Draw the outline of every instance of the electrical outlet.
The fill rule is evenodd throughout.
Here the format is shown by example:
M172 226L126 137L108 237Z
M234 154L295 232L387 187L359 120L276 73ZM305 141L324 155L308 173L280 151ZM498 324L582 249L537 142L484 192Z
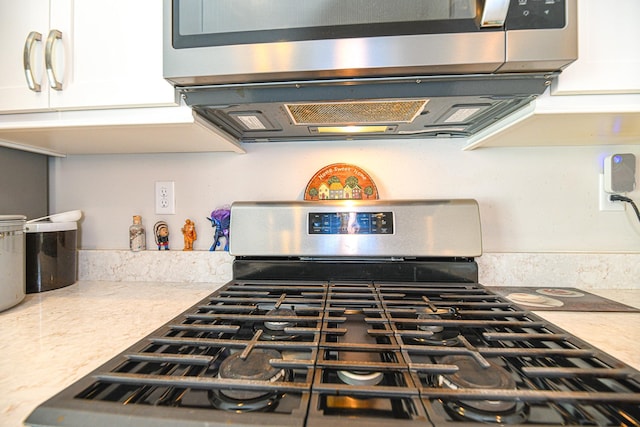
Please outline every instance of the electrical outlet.
M614 202L610 201L609 197L611 193L606 192L604 188L605 178L603 173L599 173L599 207L600 211L624 211L625 209L624 203L620 202Z
M174 181L163 181L161 182L155 182L155 214L175 214L175 202Z

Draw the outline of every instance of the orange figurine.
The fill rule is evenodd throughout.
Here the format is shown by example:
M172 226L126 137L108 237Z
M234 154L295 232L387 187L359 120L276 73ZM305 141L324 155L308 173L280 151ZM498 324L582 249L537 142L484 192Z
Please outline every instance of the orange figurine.
M193 242L197 239L197 235L195 229L195 224L190 219L186 219L185 224L182 229L181 228L184 238L184 251L189 251L193 250Z

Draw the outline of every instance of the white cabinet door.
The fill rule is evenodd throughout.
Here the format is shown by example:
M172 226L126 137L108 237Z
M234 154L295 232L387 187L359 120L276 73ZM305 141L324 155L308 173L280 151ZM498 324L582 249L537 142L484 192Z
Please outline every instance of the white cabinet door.
M0 112L32 110L42 110L48 107L49 99L44 68L44 46L49 30L49 0L22 0L18 1L2 0L0 4ZM39 84L41 88L39 92L30 90L27 83L23 61L24 46L31 31L39 34L40 40L32 42L30 59L35 83Z
M177 105L174 88L163 78L162 55L162 4L157 0L112 0L108 1L74 0L70 42L71 54L65 54L64 90L51 93L50 108L65 110L169 105ZM65 26L65 14L58 14L53 8L51 18L52 26Z
M640 0L618 0L609 2L597 0L581 0L578 5L579 27L579 58L562 72L553 91L554 95L601 93L640 93L640 49L638 45L640 38L640 26L636 23L640 13Z
M1 0L0 5L0 61L0 113L33 112L51 110L78 110L104 108L166 106L177 106L174 88L162 77L162 3L156 0L112 0L104 3L91 0ZM31 62L36 83L40 84L40 92L29 90L23 63L23 55L26 39L33 30L39 33L40 40L32 42ZM44 65L46 39L52 31L59 31L60 39L53 39L49 80ZM49 81L54 77L60 82L61 90L51 89Z

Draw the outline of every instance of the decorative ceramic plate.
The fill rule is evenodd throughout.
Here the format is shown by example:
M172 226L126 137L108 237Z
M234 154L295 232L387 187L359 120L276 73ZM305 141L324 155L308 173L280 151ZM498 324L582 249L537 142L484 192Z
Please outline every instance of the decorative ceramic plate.
M337 163L326 166L317 172L311 179L307 185L304 196L304 200L324 200L328 199L337 200L345 200L343 199L357 200L378 199L378 192L375 184L368 174L360 168L353 165L342 163Z
M545 288L536 290L536 292L546 296L565 297L582 297L586 294L580 292L568 289L556 288Z
M531 294L525 293L513 293L506 295L506 297L517 304L520 304L535 307L559 307L565 305L562 301L544 296L540 295Z

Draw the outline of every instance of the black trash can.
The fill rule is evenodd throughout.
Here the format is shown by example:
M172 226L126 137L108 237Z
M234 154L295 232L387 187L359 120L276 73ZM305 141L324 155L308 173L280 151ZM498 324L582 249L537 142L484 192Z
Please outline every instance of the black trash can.
M61 288L77 282L77 222L38 222L26 224L26 293L36 293Z

